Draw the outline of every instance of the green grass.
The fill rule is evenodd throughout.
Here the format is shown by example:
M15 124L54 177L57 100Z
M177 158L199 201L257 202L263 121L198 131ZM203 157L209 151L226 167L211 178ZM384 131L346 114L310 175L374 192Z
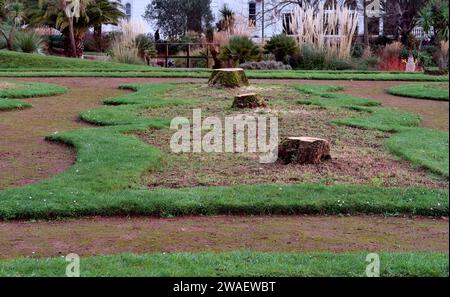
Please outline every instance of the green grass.
M57 85L42 83L16 82L7 82L15 86L12 88L0 89L0 110L7 111L5 110L21 109L25 108L32 107L32 105L28 103L16 100L12 100L10 99L27 98L38 97L51 96L65 93L68 90L65 87Z
M211 70L207 69L170 69L122 64L104 61L95 61L46 56L31 54L27 54L5 51L0 51L0 77L126 77L183 78L209 78ZM246 71L249 78L258 79L306 79L329 80L388 80L411 81L448 81L448 76L432 76L419 73L364 71L306 71L302 70L294 71L279 70L253 71Z
M413 85L402 85L394 87L388 89L388 93L399 96L415 98L445 101L449 101L449 95L448 84L415 84Z
M449 179L449 133L419 128L422 119L416 114L405 112L395 109L379 107L377 102L357 98L338 93L339 87L321 86L306 86L302 85L296 87L299 91L313 96L308 100L299 100L298 104L310 104L319 106L323 108L346 108L359 111L360 115L355 117L343 119L337 119L332 122L339 125L344 125L364 129L368 129L377 130L394 133L388 141L387 146L394 154L407 160L418 166L420 166Z
M124 64L101 61L78 59L42 55L38 54L28 54L4 50L0 50L0 65L1 69L9 69L13 68L20 69L37 69L41 68L46 69L76 69L85 71L91 69L91 70L100 69L120 69L127 70L125 69L133 70L142 68L143 70L146 67Z
M387 146L392 152L401 157L412 162L413 164L417 164L445 177L449 178L449 156L448 152L449 142L449 134L445 132L430 130L432 129L411 129L393 135L387 142Z
M246 277L365 277L368 263L366 261L367 253L358 252L354 253L277 253L247 252L243 252L151 254L143 255L127 254L81 258L80 265L80 273L82 277ZM449 271L449 260L448 255L439 253L388 253L384 252L379 254L380 260L380 276L385 277L448 277ZM5 277L64 277L67 264L63 258L37 259L24 258L0 262L0 276Z
M161 169L163 159L168 157L157 149L147 145L130 134L150 128L158 129L167 128L169 119L142 118L139 114L146 109L172 105L181 103L179 99L163 99L162 93L178 86L167 84L143 84L127 86L136 90L136 93L114 99L104 100L111 104L124 103L118 106L107 106L93 109L82 114L83 120L101 125L102 127L53 134L47 138L74 146L77 150L77 159L76 164L63 173L52 178L29 186L10 189L0 192L0 219L44 219L62 217L76 217L90 215L149 215L164 216L202 214L294 214L299 213L316 214L367 213L396 215L401 214L412 214L436 216L448 216L448 191L444 190L415 188L381 188L373 186L346 185L330 186L305 184L295 185L262 185L227 187L201 187L181 189L166 189L154 190L142 189L139 184L141 174L147 170ZM196 104L185 100L184 104Z
M51 84L42 83L20 82L14 82L13 84L17 86L17 87L9 89L0 90L0 98L11 98L9 99L23 98L40 97L56 95L65 93L67 90L67 88L62 86Z
M0 111L5 111L18 109L22 109L32 107L32 105L23 101L15 100L0 98Z

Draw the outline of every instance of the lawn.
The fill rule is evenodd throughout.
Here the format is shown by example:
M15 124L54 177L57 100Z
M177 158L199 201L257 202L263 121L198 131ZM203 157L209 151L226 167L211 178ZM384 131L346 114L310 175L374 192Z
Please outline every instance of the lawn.
M24 108L31 107L31 104L22 101L16 100L10 100L13 99L39 97L49 96L61 94L65 93L68 90L64 87L56 85L40 83L20 83L4 82L0 81L0 110L7 110L20 109Z
M159 68L136 65L123 64L101 61L95 61L71 59L30 54L25 54L0 50L0 77L133 77L166 78L208 78L210 75L210 69L173 69ZM291 70L287 71L283 70L267 70L263 71L247 70L248 77L254 79L296 79L319 80L373 80L388 81L392 80L405 81L448 81L448 76L433 76L420 73L367 71L349 70L351 71L319 71Z
M389 175L370 175L357 182L351 178L353 173L346 172L344 179L333 177L343 175L338 169L349 165L339 164L334 168L324 167L318 179L309 180L315 171L306 172L301 179L287 179L277 183L273 181L273 177L279 175L279 170L294 170L275 167L268 170L272 178L262 179L258 185L250 185L260 173L244 174L238 178L242 183L222 183L220 187L207 182L201 187L196 184L175 184L170 188L146 188L145 179L152 180L152 175L167 169L171 162L181 164L174 155L165 152L163 148L143 142L142 136L129 135L152 132L171 133L167 128L171 114L180 110L188 114L193 106L209 107L211 114L223 109L225 113L237 112L230 109L230 94L223 91L213 91L218 101L206 100L212 94L206 93L203 98L193 93L194 98L183 97L180 90L190 93L194 90L206 91L197 85L157 84L126 85L135 92L124 96L104 100L108 105L83 112L80 118L101 127L52 134L47 139L64 143L77 147L77 163L62 174L27 187L15 188L0 192L0 217L4 219L46 219L60 217L76 217L90 215L153 215L164 216L202 214L344 214L348 213L409 214L443 216L448 213L448 193L445 180L435 182L407 166L400 170L398 179L385 180ZM304 96L309 101L308 110L298 110L304 114L310 112L314 119L317 112L322 115L329 113L330 123L320 122L319 130L333 131L342 137L356 133L355 140L366 133L368 149L381 139L387 139L389 135L345 127L352 126L395 132L389 140L391 147L397 143L396 136L421 130L415 127L420 123L417 116L393 110L387 110L368 100L342 96L335 92L336 87L308 87L302 86L287 92L282 88L287 97L280 100L271 100L271 111L279 109L292 110L294 106L302 107L302 100L295 99ZM416 142L416 146L421 146L420 139L405 139L408 150L398 149L392 151L417 165L423 166L448 178L448 165L441 162L448 153L448 135L444 133L438 135L447 141L428 144L433 146L435 155L418 154L408 142ZM382 142L374 152L368 151L367 156L378 154L385 159ZM407 185L401 184L402 174L411 175L412 182ZM221 162L229 167L234 167L235 155ZM198 171L203 174L208 174L207 168L214 159L210 159ZM280 94L280 89L270 86L260 86L264 90L272 89L272 95ZM323 105L325 98L333 103L329 106ZM346 119L335 120L336 116L351 116ZM322 106L314 107L316 99ZM293 128L287 125L286 134ZM222 170L216 161L216 170ZM191 159L192 166L199 165ZM428 188L431 182L435 188Z
M402 85L388 89L388 93L399 96L423 99L447 101L449 100L449 89L447 83L430 83L426 84Z
M326 276L347 277L366 277L366 268L368 264L366 260L367 253L344 253L340 254L326 253L272 253L250 252L232 252L230 253L193 253L158 254L140 255L126 254L111 256L101 256L81 259L81 277L88 277L144 277L249 277L322 277ZM448 277L449 260L448 255L436 253L380 253L380 277ZM43 276L60 277L64 276L67 263L63 258L54 258L50 259L20 259L9 261L0 261L0 276Z
M94 125L82 129L50 133L46 140L68 144L76 149L76 163L60 174L27 186L9 188L0 192L0 220L16 220L55 220L96 216L100 218L118 216L143 216L184 219L187 215L201 221L203 216L316 215L325 220L331 216L358 216L362 214L395 217L400 220L413 220L419 229L420 222L415 222L414 216L428 216L432 221L448 216L448 133L421 128L421 116L392 108L384 108L376 101L345 95L342 87L275 83L269 81L238 89L209 88L205 83L135 83L121 86L127 93L102 100L104 105L81 111L80 120ZM81 276L361 276L365 276L367 264L365 251L337 253L282 250L278 252L264 252L257 249L225 251L217 247L218 252L203 251L164 253L150 251L140 254L108 253L81 259ZM233 96L243 92L257 92L269 103L267 108L243 111L251 115L278 116L280 137L310 135L331 140L333 160L316 165L259 164L257 155L249 153L237 154L223 153L213 154L173 153L168 145L174 131L169 129L171 119L178 116L191 117L193 108L200 108L205 116L225 117L243 113L231 107ZM419 276L448 276L448 255L432 247L423 252L398 250L381 252L381 276L392 277ZM64 276L67 263L62 257L44 258L38 256L0 261L0 276ZM15 99L59 94L70 90L55 84L8 82L0 83L0 102L19 102ZM376 240L387 243L385 235ZM14 113L19 117L30 110ZM354 228L350 219L348 228Z

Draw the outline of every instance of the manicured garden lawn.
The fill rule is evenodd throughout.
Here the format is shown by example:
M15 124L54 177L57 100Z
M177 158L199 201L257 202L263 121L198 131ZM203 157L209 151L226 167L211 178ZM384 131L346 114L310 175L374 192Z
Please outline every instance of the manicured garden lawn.
M83 259L81 276L86 277L136 276L195 277L226 277L235 276L246 277L250 276L263 277L285 276L310 277L338 276L343 277L366 277L366 259L367 253L345 253L341 254L325 253L272 253L250 252L232 252L230 253L184 253L139 255L127 254L111 256L102 256ZM380 253L381 270L380 277L418 277L422 276L433 277L448 277L448 255L434 253ZM60 277L64 276L67 263L63 258L55 258L51 259L21 259L9 261L0 261L0 276L47 276Z
M444 189L426 189L418 183L414 188L384 188L375 183L371 185L277 184L250 186L216 187L196 187L192 188L141 190L138 181L145 171L164 170L162 164L170 160L170 156L128 134L151 129L167 129L170 117L164 118L164 109L179 106L187 111L198 104L198 100L185 100L165 98L163 94L181 86L172 84L144 84L127 86L137 92L122 97L104 100L108 105L83 112L80 117L85 121L103 126L98 128L88 128L76 131L51 134L48 139L75 146L78 152L77 163L63 174L30 186L0 192L0 215L3 219L73 217L88 215L116 215L133 214L166 216L171 215L236 213L263 214L319 213L324 214L353 213L370 213L415 214L441 216L448 213L448 192ZM332 108L354 111L359 116L331 121L338 124L378 130L396 132L390 140L392 146L396 145L396 136L411 131L420 131L415 127L420 123L416 115L372 106L376 103L340 95L329 91L337 88L301 86L299 90L309 94L309 104L330 100ZM441 162L448 154L448 135L441 133L444 143L430 143L437 146L434 155L417 154L408 143L405 147L409 150L397 149L396 153L416 163L448 177L448 165ZM158 116L141 116L145 110L154 110ZM416 142L420 140L410 138L406 140Z
M448 101L449 99L449 92L448 83L439 83L431 84L429 83L427 84L403 85L391 88L387 91L391 94L406 97L416 98L423 99L437 100Z
M78 60L56 57L50 57L38 55L17 53L0 50L0 77L138 77L161 78L208 78L210 75L210 70L206 69L175 69L155 68L144 66L113 63L111 62ZM249 78L258 79L300 79L323 80L376 80L387 81L391 80L406 81L448 81L448 76L432 76L419 73L365 71L352 70L348 71L318 71L314 70L310 71L301 70L297 71L289 70L266 70L262 71L248 70L247 74Z
M39 97L55 95L64 93L68 90L66 88L61 86L41 83L18 83L4 82L0 81L0 110L7 110L18 109L22 108L31 107L30 103L26 103L18 100L10 100L13 99L24 98Z
M89 216L143 215L165 217L192 215L285 215L302 214L326 216L371 214L391 216L429 216L437 219L448 214L448 133L421 128L421 116L396 109L382 107L379 102L343 94L340 86L298 85L272 84L268 81L238 90L213 89L202 83L138 83L121 86L130 93L102 100L105 105L80 112L80 120L95 125L78 130L54 132L46 138L51 141L64 143L76 148L76 163L63 173L28 186L7 189L0 192L0 220L75 218ZM191 117L193 108L201 108L206 116L227 116L243 112L230 107L235 94L246 91L259 92L268 102L268 108L255 111L245 111L251 114L277 115L280 121L280 136L311 135L331 139L334 158L331 162L318 165L303 166L275 164L261 165L250 154L173 154L167 146L173 131L168 129L171 119L177 116ZM270 253L249 251L244 252L149 254L141 255L128 254L83 258L82 276L365 276L365 253ZM448 276L448 255L431 252L391 253L379 253L384 260L381 275L386 276ZM47 259L21 259L0 261L0 275L41 276L59 276L64 274L66 262L59 258ZM3 83L1 91L9 102L21 97L48 96L68 91L64 87L34 83L8 82ZM16 111L17 118L24 111ZM119 264L126 268L116 269Z

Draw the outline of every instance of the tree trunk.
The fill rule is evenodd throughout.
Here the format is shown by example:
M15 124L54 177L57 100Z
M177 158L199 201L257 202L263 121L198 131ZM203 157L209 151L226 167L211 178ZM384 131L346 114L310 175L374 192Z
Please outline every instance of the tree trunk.
M73 17L69 17L68 19L69 23L69 35L70 45L70 49L68 53L66 53L66 56L71 57L76 57L77 51L77 49L75 39L74 26L73 21Z
M367 4L366 0L363 0L363 7L364 25L364 42L368 47L370 44L369 34L368 21L367 8Z
M212 86L219 87L234 88L244 86L248 86L249 82L244 70L240 68L227 68L221 69L213 70L209 80L209 85Z
M214 61L213 69L221 69L222 67L222 62L219 57L219 53L215 46L213 44L210 48L211 55Z
M236 96L233 103L232 108L251 108L266 107L267 105L264 99L263 98L259 98L255 93L251 93L247 94L243 94Z
M97 45L99 50L102 51L104 50L102 29L102 25L98 25L94 27L94 39Z
M330 145L328 141L323 139L308 137L291 137L282 141L279 147L279 151L278 155L280 160L285 164L295 163L298 164L319 164L327 160L331 159L330 149Z

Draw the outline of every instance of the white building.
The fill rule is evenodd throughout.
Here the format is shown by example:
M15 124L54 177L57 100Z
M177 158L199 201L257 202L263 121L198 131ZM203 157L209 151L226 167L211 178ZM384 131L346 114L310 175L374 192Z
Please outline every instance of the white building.
M229 8L243 19L248 19L248 22L254 22L253 37L259 39L262 37L269 38L274 35L289 31L285 24L289 19L296 4L287 5L280 11L274 14L270 6L271 1L267 0L212 0L211 9L217 22L220 18L220 10L226 3ZM143 15L147 6L152 1L148 0L122 0L127 16L132 20L143 23L147 32L153 33L157 29L143 19ZM364 21L362 3L363 0L357 0L358 5L355 9L359 16L358 23L358 36L364 35ZM379 17L370 23L370 27L371 35L383 35L383 18ZM379 0L374 0L368 5L379 5ZM109 27L105 30L112 30L112 27ZM263 19L263 6L265 13Z

